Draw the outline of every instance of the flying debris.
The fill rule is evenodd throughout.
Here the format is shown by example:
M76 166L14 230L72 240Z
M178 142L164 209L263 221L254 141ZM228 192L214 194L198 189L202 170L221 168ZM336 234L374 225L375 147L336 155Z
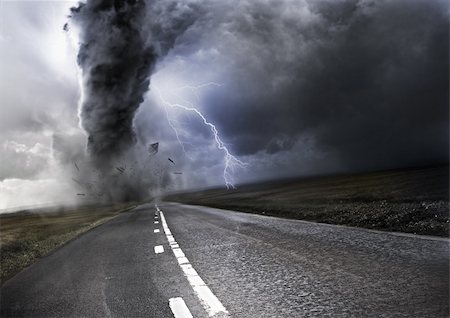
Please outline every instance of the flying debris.
M73 178L72 179L73 181L82 187L83 187L89 191L92 191L94 188L94 184L89 182L82 182L77 180Z
M75 161L74 164L74 165L79 172L80 170L77 164L76 163Z
M88 195L91 196L96 195L100 197L103 196L104 193L98 189L101 189L97 183L98 182L86 182L80 181L74 178L70 178L87 192L87 194L83 193L78 193L76 194L80 196L84 196ZM104 186L105 185L101 186L104 187Z
M157 143L153 143L149 145L148 151L150 155L154 155L158 153L159 147L159 142L155 142Z
M181 172L174 172L174 174L179 175L184 174Z
M92 183L87 182L86 184L85 182L85 184L87 190L92 191L94 188L94 184Z
M170 158L168 158L168 159L171 163L175 165L175 162Z
M63 27L63 30L67 32L68 30L69 32L69 27L68 23L65 23Z
M116 169L120 172L118 173L123 174L125 171L125 167L119 166L121 167L116 167Z
M71 178L73 181L81 186L83 186L83 183L82 182L77 180L73 178Z

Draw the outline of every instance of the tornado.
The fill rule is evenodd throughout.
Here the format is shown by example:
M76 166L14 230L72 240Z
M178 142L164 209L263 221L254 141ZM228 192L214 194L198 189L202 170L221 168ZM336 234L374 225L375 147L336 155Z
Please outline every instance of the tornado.
M113 188L132 189L127 192L136 192L136 187L143 188L142 180L132 180L122 181L119 185L107 176L112 175L117 162L130 159L130 154L137 141L136 133L133 126L133 122L136 112L143 101L150 84L150 77L158 60L165 56L174 45L177 38L194 23L199 12L194 6L174 1L128 0L87 0L70 9L69 33L72 26L78 31L79 47L77 62L81 71L81 83L82 95L79 107L79 117L81 126L87 134L87 152L94 167L101 172L105 184L116 184Z
M88 152L96 160L103 164L113 159L124 152L135 144L136 138L133 128L133 118L150 84L150 75L155 64L157 55L153 45L149 40L150 36L150 29L146 27L147 5L145 1L127 0L114 1L108 0L90 0L71 9L71 18L79 28L79 34L80 46L77 58L77 62L82 72L83 97L79 114L82 127L88 135Z

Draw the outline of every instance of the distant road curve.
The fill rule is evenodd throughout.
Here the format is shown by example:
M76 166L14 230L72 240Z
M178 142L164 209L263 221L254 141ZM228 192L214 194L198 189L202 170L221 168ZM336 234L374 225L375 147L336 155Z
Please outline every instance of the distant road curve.
M304 317L449 317L449 241L445 239L424 238L412 235L400 235L347 227L320 224L172 203L159 203L157 208L152 204L142 206L124 214L88 232L40 260L5 283L1 290L1 317L190 317Z

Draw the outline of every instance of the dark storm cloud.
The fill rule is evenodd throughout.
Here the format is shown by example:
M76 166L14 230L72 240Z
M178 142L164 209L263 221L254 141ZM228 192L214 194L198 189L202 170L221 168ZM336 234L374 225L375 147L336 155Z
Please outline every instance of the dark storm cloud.
M177 37L195 20L194 12L190 6L175 2L139 1L133 0L123 1L101 0L90 0L72 9L72 20L80 29L80 47L78 55L78 62L83 72L84 97L80 115L82 126L88 134L88 148L94 159L106 162L120 155L134 145L136 140L133 124L134 115L139 106L143 102L144 94L148 89L151 75L157 59L164 55L173 45Z
M443 162L448 160L448 12L446 1L359 1L348 0L344 1L311 1L302 6L301 2L282 1L276 6L270 2L249 2L239 7L239 11L223 13L218 20L226 16L227 21L222 23L222 31L215 34L221 36L220 41L212 37L202 40L218 48L232 61L227 65L228 91L209 94L205 102L214 105L208 112L231 144L236 155L251 155L260 152L273 153L290 149L302 135L311 135L318 150L327 153L345 169L363 169Z

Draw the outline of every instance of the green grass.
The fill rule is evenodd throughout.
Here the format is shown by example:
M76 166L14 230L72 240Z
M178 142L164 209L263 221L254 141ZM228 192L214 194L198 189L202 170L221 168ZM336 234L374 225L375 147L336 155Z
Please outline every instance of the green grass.
M448 166L382 171L361 174L303 178L244 185L232 191L220 188L188 193L168 195L165 200L261 214L282 217L384 230L439 236L448 236L449 222L449 175Z
M0 215L0 280L1 284L39 258L47 254L54 249L84 232L102 223L135 206L132 204L118 204L113 206L88 206L79 208L65 209L62 208L57 211L22 212Z

